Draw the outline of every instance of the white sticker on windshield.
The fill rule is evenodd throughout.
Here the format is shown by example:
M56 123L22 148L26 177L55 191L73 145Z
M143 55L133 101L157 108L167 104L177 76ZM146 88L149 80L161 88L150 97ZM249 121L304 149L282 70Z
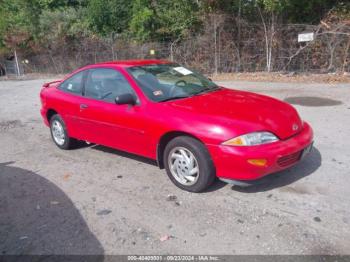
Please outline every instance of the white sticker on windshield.
M175 67L174 70L182 74L183 75L188 75L193 73L193 72L183 67Z
M156 97L157 96L163 95L163 92L160 90L155 90L157 91L153 91L153 93Z

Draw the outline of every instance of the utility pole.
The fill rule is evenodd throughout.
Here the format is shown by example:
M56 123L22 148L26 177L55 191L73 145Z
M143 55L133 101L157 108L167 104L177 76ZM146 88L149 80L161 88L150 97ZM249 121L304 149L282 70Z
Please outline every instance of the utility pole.
M241 0L239 0L238 18L238 39L237 43L238 55L238 64L235 70L239 72L241 68Z
M217 18L215 13L214 15L214 57L215 71L215 75L219 74L218 73L218 65L217 48Z
M16 66L17 76L20 76L21 75L19 66L17 54L16 50L15 48L14 53Z

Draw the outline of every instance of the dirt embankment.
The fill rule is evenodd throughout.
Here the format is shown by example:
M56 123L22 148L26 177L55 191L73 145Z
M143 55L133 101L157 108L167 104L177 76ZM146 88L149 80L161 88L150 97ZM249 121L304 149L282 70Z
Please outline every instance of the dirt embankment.
M216 75L210 77L215 81L226 81L224 80L230 81L235 80L242 81L265 82L286 82L309 83L350 83L350 73L338 74L305 74L307 73L302 74L290 73L286 74L282 73L277 73L258 72L256 73L224 73Z
M350 73L336 74L311 74L305 73L301 74L295 73L286 73L288 74L277 72L270 73L266 72L257 72L253 73L222 73L215 75L208 76L215 81L241 81L264 82L281 82L312 83L350 83ZM0 77L0 81L13 80L25 80L48 79L61 79L65 77L65 74L28 74L18 77L14 75Z

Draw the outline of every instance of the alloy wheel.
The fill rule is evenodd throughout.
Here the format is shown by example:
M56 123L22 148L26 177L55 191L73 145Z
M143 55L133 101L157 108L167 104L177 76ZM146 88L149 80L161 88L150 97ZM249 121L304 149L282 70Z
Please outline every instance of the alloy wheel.
M196 183L199 177L199 166L196 158L192 152L187 149L183 147L174 147L170 152L168 158L168 162L172 176L181 184L186 186L190 186Z

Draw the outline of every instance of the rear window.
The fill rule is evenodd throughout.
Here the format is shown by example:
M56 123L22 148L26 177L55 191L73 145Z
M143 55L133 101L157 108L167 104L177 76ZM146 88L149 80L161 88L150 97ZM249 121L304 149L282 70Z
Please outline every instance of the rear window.
M60 84L59 89L66 92L70 93L77 94L81 95L82 93L83 81L84 71L82 71L70 77Z

